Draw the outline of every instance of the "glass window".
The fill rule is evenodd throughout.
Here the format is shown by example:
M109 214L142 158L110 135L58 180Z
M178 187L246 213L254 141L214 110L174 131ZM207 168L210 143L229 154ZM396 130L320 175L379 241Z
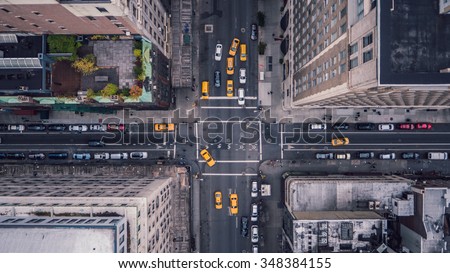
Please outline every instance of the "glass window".
M370 34L364 37L363 38L363 48L373 43L373 35L371 32Z
M96 7L97 10L103 13L108 13L108 12L105 8L101 7Z
M350 55L352 55L358 51L358 43L356 43L350 46Z
M356 57L352 59L351 58L349 68L350 70L358 66L358 58Z
M340 12L340 18L342 19L347 13L347 7L344 7Z
M344 63L340 65L339 68L339 73L341 74L345 72L346 70L346 63Z
M345 33L347 29L347 24L345 23L340 26L340 31L341 35Z
M374 51L370 50L363 53L363 63L365 63L373 59L373 52Z
M340 50L339 57L340 62L341 61L345 59L346 59L346 52L347 51L343 50L341 52Z

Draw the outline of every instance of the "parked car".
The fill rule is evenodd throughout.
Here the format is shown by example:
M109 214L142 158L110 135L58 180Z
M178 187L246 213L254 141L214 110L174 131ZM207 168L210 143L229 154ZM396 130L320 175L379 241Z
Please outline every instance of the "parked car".
M351 158L351 154L349 153L337 153L339 154L335 154L335 159L338 160L350 160Z
M448 158L448 153L446 152L429 152L427 155L428 159L431 160L447 160Z
M417 129L422 130L431 130L432 128L432 124L430 123L417 123L416 126Z
M214 83L215 87L218 87L218 89L221 85L221 72L218 70L217 69L214 73Z
M27 130L32 131L44 131L46 130L46 126L42 124L31 124L27 125Z
M131 152L130 154L130 158L133 159L146 159L148 157L148 153L146 152Z
M32 159L37 160L41 160L45 159L45 154L43 153L30 153L28 156L28 158L34 160Z
M239 88L238 91L238 105L243 106L245 105L245 90L243 88Z
M333 146L338 146L345 145L349 144L349 139L345 137L343 138L336 138L332 139L331 144Z
M357 155L358 158L361 159L370 159L374 158L374 152L358 152Z
M251 221L253 222L257 222L258 220L258 204L254 203L251 206Z
M332 159L334 158L334 154L330 152L331 153L316 153L316 159Z
M215 200L215 208L218 209L222 209L222 193L220 191L216 191L214 194Z
M242 216L241 219L241 236L246 237L248 236L248 217L244 216Z
M48 153L47 155L49 159L67 159L68 157L68 153L66 152L59 152L54 153Z
M258 243L259 237L258 230L258 226L256 225L252 225L251 230L251 242L254 243Z
M8 130L8 126L4 124L0 124L0 131L4 131Z
M418 159L420 158L420 154L415 152L405 152L401 154L401 157L404 159Z
M8 125L8 131L17 131L21 132L25 130L25 126L23 125Z
M245 84L246 82L246 69L244 68L240 68L239 73L239 80L240 84Z
M402 123L404 124L399 124L398 127L399 129L404 130L413 130L415 129L415 125L411 123Z
M76 132L84 132L88 130L88 126L86 125L70 125L69 127L69 131Z
M252 24L251 27L251 40L255 41L256 39L257 41L258 35L258 29L256 24Z
M6 153L0 153L0 159L6 159Z
M115 154L110 154L110 159L116 160L127 159L128 159L128 153L113 153Z
M251 196L252 198L256 198L258 195L258 182L256 181L252 181L251 192Z
M88 153L74 153L73 155L73 159L78 160L89 160L91 159L91 155Z
M254 244L253 246L252 244L252 252L254 253L258 253L258 245Z
M395 153L381 153L379 156L380 159L385 160L394 160L395 158Z
M356 125L356 128L359 130L374 130L375 128L375 124L371 123L360 123Z
M108 124L107 126L107 130L110 131L116 131L114 130L124 131L125 127L124 124Z
M66 128L66 126L62 124L52 124L48 126L48 130L53 131L64 131Z
M102 124L93 124L89 126L91 132L92 131L104 131L106 130L106 126Z
M215 57L215 61L221 61L222 55L222 51L223 47L222 44L216 44Z
M110 159L110 154L108 153L95 153L94 155L94 159L97 160L106 160Z
M342 123L338 124L334 124L333 127L334 130L347 130L349 129L349 125L346 123Z
M322 123L310 123L308 126L309 130L326 130L327 126L326 124Z
M394 129L394 125L392 124L379 124L378 126L378 130L381 131L393 131Z
M6 153L6 158L9 159L18 159L22 160L26 158L24 153L18 152L14 152L16 153Z

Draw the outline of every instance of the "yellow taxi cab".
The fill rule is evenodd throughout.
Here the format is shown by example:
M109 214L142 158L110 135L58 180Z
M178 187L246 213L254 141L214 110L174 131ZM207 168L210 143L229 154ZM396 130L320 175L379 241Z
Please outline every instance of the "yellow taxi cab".
M156 123L158 124L154 124L154 130L157 131L174 131L175 125L172 123Z
M234 73L234 58L232 57L228 57L227 60L227 75L233 75Z
M240 41L239 39L235 38L234 38L231 45L229 52L229 55L234 57L236 55L237 51Z
M209 82L207 81L202 81L201 88L201 95L202 93L201 99L209 99Z
M205 161L206 161L207 165L211 167L215 165L216 162L215 161L207 150L208 149L204 149L200 151L200 154Z
M238 213L238 195L235 193L233 193L229 195L230 203L230 211L231 215L237 215Z
M232 97L234 94L234 85L233 80L227 80L226 84L226 88L227 94L226 92L227 97Z
M240 60L243 62L247 60L246 44L241 44L240 47Z
M222 209L222 193L220 191L216 191L214 194L215 200L215 208L218 209Z
M331 144L333 146L338 146L345 145L349 144L349 139L347 138L334 138L336 139L332 139Z

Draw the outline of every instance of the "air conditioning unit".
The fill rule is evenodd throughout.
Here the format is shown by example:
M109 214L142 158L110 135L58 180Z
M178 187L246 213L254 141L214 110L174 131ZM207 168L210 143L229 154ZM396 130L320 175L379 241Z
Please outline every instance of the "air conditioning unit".
M119 96L117 95L114 95L110 96L110 99L114 101L118 101L119 100Z
M21 102L31 102L32 100L32 98L27 96L20 95L19 97L18 95L18 100Z

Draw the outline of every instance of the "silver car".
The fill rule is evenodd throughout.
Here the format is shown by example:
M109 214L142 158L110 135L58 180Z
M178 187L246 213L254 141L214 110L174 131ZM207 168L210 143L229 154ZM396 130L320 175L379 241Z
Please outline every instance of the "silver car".
M258 230L258 226L256 225L252 225L251 230L251 242L256 244L257 242L258 244L259 237Z
M258 196L258 185L257 181L253 181L252 184L251 193L251 197L254 198Z

